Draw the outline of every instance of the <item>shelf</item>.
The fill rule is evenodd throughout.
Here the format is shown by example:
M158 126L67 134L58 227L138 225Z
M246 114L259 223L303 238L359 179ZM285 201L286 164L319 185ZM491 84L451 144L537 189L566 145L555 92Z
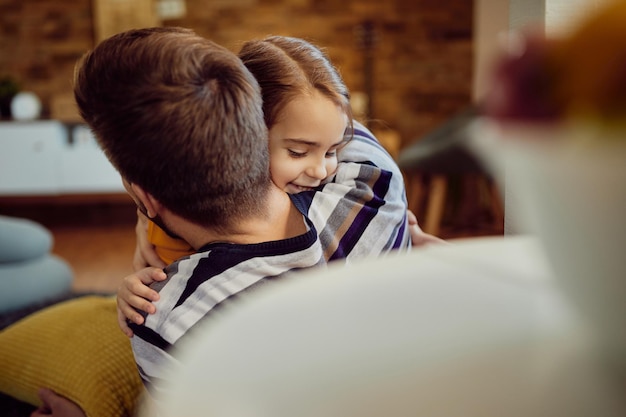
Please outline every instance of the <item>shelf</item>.
M125 194L119 173L113 167L97 144L87 125L66 124L55 120L42 120L27 122L0 122L0 196L56 196L70 194Z

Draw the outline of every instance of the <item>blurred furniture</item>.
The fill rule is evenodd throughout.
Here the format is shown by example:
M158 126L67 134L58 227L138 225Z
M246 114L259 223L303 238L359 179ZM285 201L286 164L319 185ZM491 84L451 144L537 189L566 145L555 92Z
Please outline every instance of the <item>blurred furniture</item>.
M67 124L54 120L42 120L29 122L0 122L0 196L16 196L82 194L107 193L124 193L124 189L119 175L99 147L87 126L79 124Z
M19 417L5 412L18 407L25 408L26 404L36 406L41 404L36 392L42 387L47 387L77 403L89 417L134 416L135 406L144 388L137 370L129 340L120 330L116 322L116 301L114 295L76 295L39 309L0 332L0 394L0 406L4 416Z
M43 226L30 220L0 215L0 314L26 307L58 296L69 292L72 284L73 274L69 266L65 261L50 253L53 242L52 234Z
M299 279L284 281L230 306L218 319L205 322L178 351L183 364L162 392L167 405L163 417L186 415L301 417L326 416L420 416L581 417L592 415L616 417L625 415L623 388L610 370L595 361L593 349L586 350L587 333L561 292L553 284L550 269L540 245L533 237L519 236L474 238L349 265L329 265L329 269L303 271Z
M398 164L405 174L410 209L416 213L423 231L436 235L440 234L442 221L450 194L450 181L452 177L458 178L461 185L460 195L467 210L460 215L471 216L471 210L486 201L491 215L495 230L500 230L504 217L499 190L486 171L472 153L465 148L464 143L467 137L464 130L478 114L477 108L471 107L458 113L439 127L400 152L397 159ZM422 216L421 205L422 199L427 203Z

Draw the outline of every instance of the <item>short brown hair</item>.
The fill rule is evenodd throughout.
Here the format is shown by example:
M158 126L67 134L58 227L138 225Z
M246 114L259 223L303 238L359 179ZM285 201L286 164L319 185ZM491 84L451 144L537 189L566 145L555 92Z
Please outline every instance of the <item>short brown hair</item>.
M259 210L258 202L264 199L270 184L267 130L263 119L262 104L258 83L235 54L187 29L169 27L132 30L115 35L99 44L94 50L85 54L77 64L74 80L74 93L81 115L90 126L108 158L126 180L140 186L173 212L198 224L213 227L227 227L229 222Z
M238 55L257 80L261 88L263 99L263 107L266 125L270 130L276 122L287 103L302 94L309 94L316 90L328 98L342 109L351 124L352 114L349 92L339 72L324 52L318 47L303 39L283 36L271 36L261 40L254 40L244 43Z

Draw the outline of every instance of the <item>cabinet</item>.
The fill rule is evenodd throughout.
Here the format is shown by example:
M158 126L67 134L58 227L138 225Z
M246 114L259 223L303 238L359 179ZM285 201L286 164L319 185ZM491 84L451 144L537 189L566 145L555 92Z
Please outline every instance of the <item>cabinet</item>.
M97 144L87 125L69 125L53 120L26 122L0 122L0 196L52 195L102 193L125 193L120 175L113 167Z

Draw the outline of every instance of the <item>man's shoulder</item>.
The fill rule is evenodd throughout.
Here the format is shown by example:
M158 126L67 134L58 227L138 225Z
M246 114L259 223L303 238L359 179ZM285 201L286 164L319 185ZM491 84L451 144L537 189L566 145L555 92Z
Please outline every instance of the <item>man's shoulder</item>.
M226 243L216 243L208 245L200 252L178 260L166 268L167 278L160 291L161 299L155 303L157 314L147 317L144 325L153 329L159 329L165 326L170 328L174 322L175 331L185 330L192 327L199 318L227 301L235 300L238 294L260 285L262 281L275 279L295 268L303 268L316 265L322 255L317 243L315 228L300 236L283 240L245 245ZM167 341L176 341L180 334L170 335L166 330L162 335Z

